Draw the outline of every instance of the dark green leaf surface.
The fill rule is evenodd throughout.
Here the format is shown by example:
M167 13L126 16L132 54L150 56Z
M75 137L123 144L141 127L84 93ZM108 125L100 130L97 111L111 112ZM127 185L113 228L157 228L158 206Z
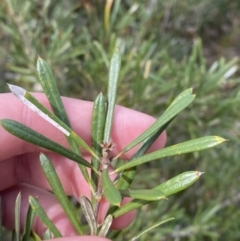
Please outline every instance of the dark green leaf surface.
M20 123L13 120L3 119L4 120L0 120L0 124L4 127L3 128L12 134L24 140L36 145L47 149L57 153L70 159L75 161L80 164L84 165L84 166L92 168L92 165L85 160L80 156L62 146L55 142L54 142L42 135L27 127Z
M158 159L175 155L180 155L186 153L194 152L199 151L213 147L222 143L227 140L217 136L207 136L205 137L199 138L171 146L151 153L135 159L121 166L114 171L118 172L128 168L140 165L144 163Z
M107 102L107 112L105 125L104 134L104 140L105 142L109 142L111 131L112 124L114 112L115 103L117 90L118 80L121 63L121 55L118 49L116 49L111 59L109 73L108 87Z
M111 205L116 206L120 206L120 203L122 199L121 195L119 191L115 186L111 180L109 176L109 173L107 168L104 168L102 172L102 175L101 179L103 192L104 195Z
M29 198L29 202L33 210L38 216L39 218L44 224L51 232L53 234L55 238L60 237L62 237L61 233L59 231L55 225L49 218L44 210L38 201L35 197L30 196Z
M40 155L40 163L46 177L55 195L62 207L71 222L78 234L82 235L84 233L83 232L78 219L77 219L75 211L72 206L70 201L65 193L61 183L57 174L54 167L51 162L47 157L47 156L42 153Z
M37 70L40 82L42 86L43 90L46 95L53 110L56 116L67 125L70 127L70 123L67 117L67 115L62 102L53 74L49 66L46 62L46 61L39 57L37 61Z

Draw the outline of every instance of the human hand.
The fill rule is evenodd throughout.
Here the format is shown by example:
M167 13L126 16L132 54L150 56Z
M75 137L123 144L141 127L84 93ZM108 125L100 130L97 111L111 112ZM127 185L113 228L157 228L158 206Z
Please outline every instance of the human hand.
M76 163L54 153L50 152L19 139L13 136L0 127L0 194L2 199L3 221L3 225L9 229L13 229L14 225L14 205L17 194L21 192L22 199L21 204L21 227L23 227L28 206L28 195L37 196L39 201L50 218L55 224L65 238L55 239L61 241L98 241L109 240L104 238L91 236L84 236L78 237L75 231L55 197L49 192L51 188L46 180L39 163L39 152L42 151L50 158L57 172L66 193L78 199L81 194L90 198L90 190L83 177ZM68 148L65 136L40 117L25 106L11 94L0 94L0 119L12 119L22 123L60 144ZM113 152L113 155L118 153L130 142L138 136L154 122L154 118L144 114L120 106L116 106L111 137L116 146ZM63 98L63 102L70 120L73 130L80 136L90 145L91 135L91 122L92 102L85 101L68 98ZM130 224L134 217L134 211L115 219L112 225L112 229L121 229L126 227ZM100 223L103 221L109 206L107 202L103 200L100 206L98 221ZM152 151L161 148L165 145L166 135L164 132L149 150ZM37 217L32 228L41 236L46 229ZM51 108L45 96L39 93L33 95L49 109ZM127 160L133 155L134 151L133 149L121 157ZM88 160L90 157L88 153L83 152L83 157Z

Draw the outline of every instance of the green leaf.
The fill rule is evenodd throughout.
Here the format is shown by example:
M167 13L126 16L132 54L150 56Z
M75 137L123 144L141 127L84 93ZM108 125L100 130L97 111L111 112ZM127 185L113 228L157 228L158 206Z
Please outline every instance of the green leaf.
M118 81L119 74L121 63L121 57L120 53L118 49L116 49L111 59L109 73L108 88L108 92L107 96L108 100L107 100L108 105L107 110L106 120L104 132L104 140L105 142L109 142L110 138L112 123L114 112L114 111L116 96Z
M87 221L89 225L90 229L90 234L92 235L96 235L97 233L97 223L93 209L92 205L88 199L84 196L81 195L80 198L80 202L82 210Z
M3 127L6 130L12 134L24 140L36 145L52 151L55 152L72 160L87 167L93 168L92 167L92 165L80 156L64 147L40 134L20 123L13 120L6 119L2 119L1 121L0 119L0 123Z
M158 159L175 155L179 155L192 152L199 151L213 147L220 144L226 140L220 137L216 136L207 136L205 137L199 138L181 143L159 150L143 156L135 159L121 166L115 170L115 172L119 172L125 169L143 164L144 163Z
M46 177L51 187L53 192L58 200L69 219L74 227L78 234L82 235L83 233L81 226L80 228L79 220L77 219L75 211L72 206L66 194L65 193L61 183L57 174L51 162L47 157L47 156L42 153L40 155L40 163Z
M20 216L21 200L21 194L20 192L17 196L15 203L15 241L20 241Z
M145 200L149 201L153 201L157 200L164 199L166 198L164 193L163 192L156 189L141 189L139 190L119 190L122 196L127 197L129 197L137 199Z
M102 155L102 147L100 146L103 141L104 129L106 112L105 107L105 101L103 96L101 92L97 97L95 101L93 106L92 119L92 145L92 149L96 155L97 156L101 157ZM92 156L92 164L95 169L98 170L100 165L99 158ZM97 191L98 181L98 175L95 174L97 173L92 172L91 175L92 178L94 183L94 190Z
M163 192L166 197L181 191L187 188L193 184L199 179L202 174L202 172L196 171L189 171L178 175L175 177L165 182L154 188L155 189L160 191ZM137 199L133 199L131 202L127 203L119 208L119 209L113 212L112 215L116 218L128 212L139 208L146 204L150 203L152 201L148 201Z
M195 97L196 96L191 94L192 90L193 89L187 89L178 96L175 99L172 103L166 110L149 128L133 141L124 148L114 159L118 158L124 153L131 149L135 146L148 138L158 131L159 129L174 118L178 114L189 105L191 104Z
M109 173L107 168L104 168L102 172L102 176L101 178L103 193L106 198L111 205L116 206L120 206L121 201L122 199L121 195L119 191L115 186L111 180L109 176Z
M185 189L197 181L203 173L204 172L194 171L189 171L178 175L175 177L161 184L154 189L156 189L163 192L166 196L169 196L179 192Z
M108 215L105 219L99 232L98 236L105 237L106 237L107 234L111 226L113 219L112 215Z
M60 237L62 237L61 233L59 231L55 225L49 218L44 210L38 201L35 197L29 196L29 202L34 212L37 214L39 218L43 223L51 232L54 236L55 238Z
M133 238L132 237L131 241L135 241L139 239L139 237L155 228L161 225L170 221L174 220L176 218L170 218L168 219L167 219L163 221L161 221L153 225L149 228L148 228L137 235Z
M35 215L35 213L33 211L32 207L29 205L27 214L26 218L26 222L25 223L23 236L22 241L29 241L31 232L34 219Z
M46 61L39 57L37 61L37 70L40 82L42 86L43 90L46 95L53 110L53 111L57 117L67 125L70 127L70 123L68 119L67 115L62 102L53 74L49 66L46 62Z

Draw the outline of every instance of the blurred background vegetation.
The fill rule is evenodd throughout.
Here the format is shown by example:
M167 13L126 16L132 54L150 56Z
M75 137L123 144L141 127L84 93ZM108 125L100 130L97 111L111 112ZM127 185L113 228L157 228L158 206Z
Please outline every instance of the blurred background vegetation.
M119 47L122 53L122 63L117 103L156 116L160 115L177 95L185 89L192 87L197 96L193 104L176 118L168 129L168 145L204 135L218 135L227 138L229 142L212 150L166 159L149 164L139 170L140 177L144 175L145 179L137 178L134 184L137 187L152 187L182 172L190 170L198 170L206 172L199 182L187 190L169 198L168 202L160 202L146 206L139 212L136 221L119 235L115 233L109 236L115 240L127 240L135 234L157 222L173 216L175 220L151 231L139 240L192 240L240 240L240 165L239 161L240 151L239 144L240 130L239 114L240 88L239 89L240 77L238 57L240 52L239 46L240 30L240 1L232 0L150 0L133 1L127 0L103 1L73 0L65 1L49 0L43 1L31 0L2 0L0 4L0 93L9 92L6 86L7 82L19 85L31 91L42 91L37 80L35 63L38 55L45 59L51 66L57 80L58 86L62 95L89 100L93 100L99 92L106 93L107 74L110 57L115 47Z

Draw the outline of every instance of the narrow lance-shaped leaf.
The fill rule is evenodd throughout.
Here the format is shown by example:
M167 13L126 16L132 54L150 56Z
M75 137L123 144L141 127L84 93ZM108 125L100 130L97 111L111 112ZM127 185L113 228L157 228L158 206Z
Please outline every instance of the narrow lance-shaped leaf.
M142 189L138 190L119 190L122 196L126 197L130 197L132 198L144 200L151 201L157 200L164 199L166 198L164 193L163 192L156 189Z
M31 196L29 196L29 202L34 212L37 214L39 218L44 224L51 232L54 236L55 238L59 237L63 237L62 236L60 232L55 225L50 219L47 215L46 213L40 204L37 199Z
M107 234L111 226L113 219L112 215L108 215L105 219L99 232L98 236L105 237L106 237Z
M25 223L23 236L22 241L29 241L33 223L35 215L35 214L31 206L32 205L29 205L26 218L26 222Z
M65 193L61 183L57 174L51 162L47 157L47 156L42 153L40 155L40 163L46 177L56 197L61 205L67 216L71 222L78 234L82 235L83 231L76 216L76 214L66 194Z
M37 61L37 70L40 82L45 93L56 116L61 120L67 125L70 127L70 123L67 117L67 115L62 102L53 74L49 66L46 62L46 61L39 57Z
M111 205L116 206L120 206L120 203L122 199L121 195L119 191L115 186L111 180L109 176L108 169L106 168L104 168L102 172L102 176L101 178L103 193L104 195Z
M160 128L171 120L184 109L191 104L195 97L195 95L190 94L190 93L189 89L180 94L167 109L149 128L133 141L124 148L114 159L118 158L124 153L131 149L135 146L151 136L159 130Z
M15 239L16 241L20 241L20 215L21 199L21 194L20 192L17 196L15 203Z
M7 119L2 119L4 120L0 120L0 124L1 124L3 128L12 134L24 140L36 145L52 151L57 153L70 159L77 162L78 163L86 166L87 167L93 168L92 165L80 156L55 142L38 133L22 124L16 121Z
M95 101L93 106L92 119L92 149L96 155L97 156L101 157L102 153L102 147L99 145L101 144L103 140L104 130L106 112L105 107L105 101L103 96L101 92L97 97ZM95 191L97 191L98 181L98 175L92 171L91 176L92 178L94 183L94 187ZM92 156L92 164L95 169L98 170L100 165L99 158Z
M119 172L125 169L143 164L144 163L158 159L175 155L179 155L192 152L199 151L213 147L222 143L227 140L217 136L207 136L205 137L199 138L171 146L151 153L135 159L121 166L115 170L115 172Z
M196 182L200 177L203 173L198 171L189 171L178 175L171 179L161 184L154 188L155 189L160 191L163 192L166 197L167 197L183 190L187 188ZM117 210L112 213L113 217L115 218L120 216L128 212L139 208L146 204L150 203L152 201L148 201L137 199L135 199L130 202L122 206Z
M109 73L108 88L108 92L107 96L108 100L106 120L105 124L104 135L104 140L105 142L109 142L111 131L112 123L113 119L114 111L116 96L118 81L119 74L121 62L121 57L120 53L118 49L116 49L111 59Z
M80 205L81 203L82 210L87 221L89 225L90 229L90 234L92 235L96 235L97 233L97 222L95 218L95 216L92 205L89 200L85 197L84 196L80 196Z

